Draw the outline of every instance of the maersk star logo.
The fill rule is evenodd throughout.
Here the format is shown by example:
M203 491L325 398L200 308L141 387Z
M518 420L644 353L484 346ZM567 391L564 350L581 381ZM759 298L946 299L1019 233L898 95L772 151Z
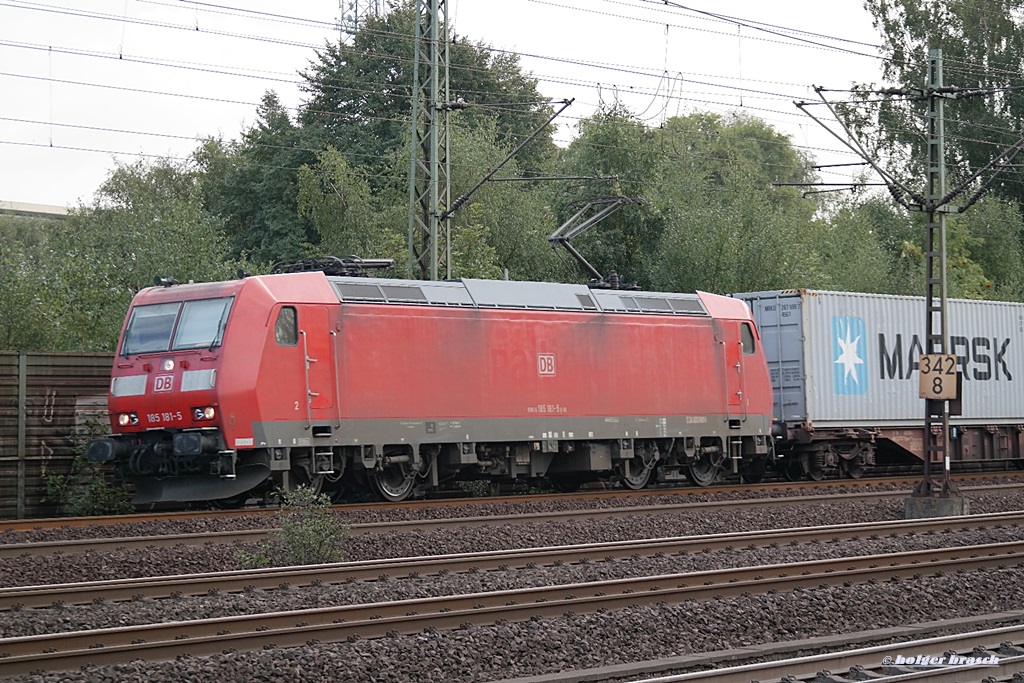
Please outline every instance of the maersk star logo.
M834 316L832 320L833 344L833 361L834 393L839 394L867 394L867 380L865 324L862 318L849 316Z

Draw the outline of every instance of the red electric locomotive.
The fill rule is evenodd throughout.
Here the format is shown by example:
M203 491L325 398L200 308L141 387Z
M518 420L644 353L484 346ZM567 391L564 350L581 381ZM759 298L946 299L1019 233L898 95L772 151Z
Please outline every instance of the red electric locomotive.
M343 484L372 487L385 500L402 500L454 479L481 479L499 482L544 479L566 488L601 477L634 488L686 478L705 486L727 470L758 481L772 452L772 390L759 336L745 302L719 296L594 289L583 285L503 281L408 281L304 272L251 277L226 282L160 286L140 291L129 310L113 368L109 399L112 434L89 445L92 460L114 462L135 481L138 502L216 500L237 504L264 489L302 484L337 489Z

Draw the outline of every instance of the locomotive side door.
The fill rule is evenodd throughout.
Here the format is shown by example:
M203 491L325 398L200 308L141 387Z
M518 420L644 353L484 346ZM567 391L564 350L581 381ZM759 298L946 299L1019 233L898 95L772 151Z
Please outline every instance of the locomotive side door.
M322 414L323 409L333 408L335 399L334 355L327 308L323 306L309 305L305 306L283 305L276 309L273 322L276 347L275 375L279 378L277 389L280 393L279 399L284 401L294 408L295 419L304 421L308 424L318 416L323 419L333 416L333 410L327 415Z
M298 322L299 340L304 352L305 383L308 403L311 411L328 408L334 405L334 395L335 382L332 339L330 332L328 312L325 306L302 306L299 310L299 318Z
M726 397L726 405L730 416L739 412L745 419L747 402L745 397L744 366L745 356L753 352L753 333L749 323L740 321L726 320L721 322L721 340L723 344L723 354Z

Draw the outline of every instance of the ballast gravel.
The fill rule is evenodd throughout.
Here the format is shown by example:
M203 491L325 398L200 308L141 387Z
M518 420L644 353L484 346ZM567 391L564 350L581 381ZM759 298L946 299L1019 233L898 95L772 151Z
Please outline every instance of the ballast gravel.
M412 683L442 681L474 683L714 651L753 644L812 637L1006 610L1024 600L1024 570L1001 570L914 580L793 591L771 595L745 595L734 599L638 607L593 614L567 614L560 617L369 640L247 652L229 652L209 657L182 656L170 662L141 662L25 676L10 680L38 683L154 683L213 680L223 683L377 681Z
M862 540L697 552L539 567L450 574L420 577L382 576L379 580L227 594L221 593L166 599L139 599L129 602L99 602L86 605L59 604L49 608L20 609L6 622L0 621L0 638L189 620L381 602L393 602L439 596L491 592L539 586L593 582L640 576L651 576L867 555L881 555L912 550L1003 542L1020 540L1021 528L1003 528L975 532L969 537L953 532Z
M473 552L731 532L742 530L770 529L895 519L902 517L902 501L893 501L781 506L766 510L732 510L727 513L698 511L670 514L647 512L614 519L553 520L545 522L458 528L454 530L422 531L367 534L349 537L343 545L344 558L351 561ZM7 586L63 583L111 578L127 578L234 570L239 568L239 550L253 550L253 544L210 544L200 546L184 545L109 552L10 558L0 558L0 587ZM148 531L131 535L183 533L173 522L146 523ZM28 532L43 535L50 541L59 529L45 532ZM273 516L263 518L267 528L273 525ZM80 529L68 529L77 537ZM155 527L174 530L156 531Z
M590 615L576 615L380 639L243 653L231 652L207 658L183 657L174 661L87 668L81 671L41 673L12 681L147 681L215 680L221 681L485 681L681 655L738 646L1010 610L1024 602L1024 569L1009 568L993 571L790 592L713 601L647 606ZM1020 539L1020 529L1007 527L959 533L909 535L848 542L738 549L539 568L384 580L286 590L45 608L0 613L0 637L265 612L499 590L519 587L704 570ZM364 535L347 539L346 558L355 560L818 525L902 518L903 499L893 501L782 506L759 510L734 510L727 515L704 513L658 515L646 513L627 518L468 528L450 531ZM0 579L6 586L237 569L240 546L211 545L1 560ZM972 513L1023 509L1024 493L971 495ZM151 525L137 534L156 534ZM474 505L472 516L487 514Z
M494 503L475 498L463 505L455 504L418 508L391 506L344 510L342 514L348 524L365 524L430 519L454 519L474 517L493 517L526 514L567 512L603 508L620 508L696 504L712 502L795 498L794 504L808 505L807 499L812 497L826 502L835 496L861 493L903 491L909 493L909 488L878 484L873 486L836 487L823 494L812 496L797 487L759 492L717 493L713 491L670 495L541 500L525 497L522 501ZM26 531L0 530L0 543L26 543L167 534L193 534L205 532L253 530L272 527L276 522L273 514L243 514L224 517L198 517L187 519L113 524L91 527L67 527ZM988 484L1020 483L1015 480L995 479L983 481Z

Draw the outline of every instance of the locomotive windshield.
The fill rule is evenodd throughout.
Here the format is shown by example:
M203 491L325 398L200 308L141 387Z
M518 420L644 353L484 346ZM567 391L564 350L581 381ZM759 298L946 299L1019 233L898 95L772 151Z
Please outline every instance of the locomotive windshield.
M216 347L220 345L233 297L135 306L132 310L122 346L121 355L126 355Z

